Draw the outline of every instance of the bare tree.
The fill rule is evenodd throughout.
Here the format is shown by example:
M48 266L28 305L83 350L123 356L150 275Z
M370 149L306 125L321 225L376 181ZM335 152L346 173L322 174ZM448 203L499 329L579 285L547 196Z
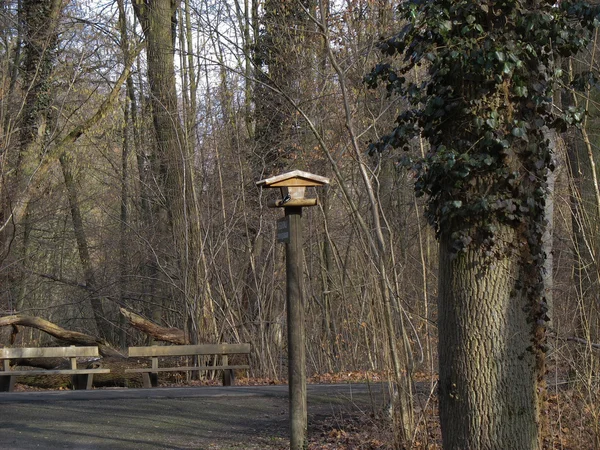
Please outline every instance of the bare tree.
M152 102L152 111L164 188L177 256L178 267L181 272L181 279L178 286L187 309L186 315L192 341L213 341L217 339L217 329L215 321L213 301L205 276L205 266L202 258L203 254L201 224L198 201L197 184L192 157L178 111L178 102L175 81L174 58L174 25L179 2L168 0L135 1L134 9L146 37L148 61L148 77Z

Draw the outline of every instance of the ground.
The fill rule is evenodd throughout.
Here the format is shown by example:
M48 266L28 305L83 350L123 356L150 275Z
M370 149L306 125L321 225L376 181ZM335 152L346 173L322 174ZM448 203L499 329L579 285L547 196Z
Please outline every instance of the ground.
M358 407L352 410L316 409L317 413L309 414L309 450L372 450L394 449L394 437L392 421L379 400L376 405ZM598 405L590 401L592 393L586 391L582 385L563 379L549 381L548 398L548 407L544 414L547 424L547 436L544 447L548 449L589 450L596 448L598 425L597 417ZM417 374L415 405L418 427L412 447L417 450L426 449L430 450L441 449L441 436L437 415L436 380L424 374ZM200 448L207 448L211 450L242 449L282 450L288 448L287 437L281 434L281 427L285 428L286 412L282 410L265 412L272 416L273 430L266 429L238 444L229 440L225 445L218 440ZM384 383L385 374L366 372L345 372L337 374L322 374L311 377L308 382L320 384L354 382ZM277 380L242 378L237 380L238 386L283 384ZM217 380L185 381L186 385L220 384ZM182 386L184 380L173 380L161 386ZM17 390L34 390L39 388L17 384Z

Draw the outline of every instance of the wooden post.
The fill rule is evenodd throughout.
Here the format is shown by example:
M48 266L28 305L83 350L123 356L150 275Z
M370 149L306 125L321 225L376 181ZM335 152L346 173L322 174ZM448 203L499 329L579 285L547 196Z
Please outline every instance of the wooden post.
M289 225L289 241L286 245L287 299L288 345L288 373L290 420L290 450L304 450L307 445L307 411L306 388L306 365L305 332L302 275L303 262L302 245L303 241L301 220L302 214L302 207L286 207L285 212Z
M256 182L257 186L268 188L280 188L281 198L267 204L271 207L283 207L285 211L285 220L279 220L277 226L277 241L286 243L287 311L288 339L288 368L290 431L290 450L303 450L307 448L307 419L306 364L304 309L303 285L302 281L303 259L302 247L303 241L301 220L303 207L316 206L317 198L305 198L305 191L307 187L317 187L329 184L329 179L316 175L297 170Z

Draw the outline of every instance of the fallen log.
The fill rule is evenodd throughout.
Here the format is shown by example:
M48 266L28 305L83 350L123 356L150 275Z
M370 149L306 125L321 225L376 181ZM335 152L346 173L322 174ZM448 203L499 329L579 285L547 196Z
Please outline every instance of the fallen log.
M12 345L18 332L18 326L25 326L35 328L47 333L61 341L74 345L89 346L98 346L100 354L103 358L99 361L90 361L89 365L96 365L112 370L107 374L97 374L94 378L94 387L108 387L112 386L129 387L141 387L141 380L138 374L124 372L126 368L141 367L147 362L128 359L121 353L107 344L104 340L87 334L65 329L47 320L37 317L17 314L9 316L0 317L0 327L12 327L10 337ZM129 311L122 309L123 314L134 327L152 336L156 339L179 344L185 343L183 330L161 327ZM37 388L47 388L56 389L67 386L70 382L70 376L54 375L20 377L19 384L33 386ZM68 359L58 358L48 358L44 359L20 359L11 361L11 365L43 368L48 369L66 368L69 364Z
M108 357L88 364L84 367L91 368L101 367L110 369L110 373L94 375L93 385L95 388L106 387L119 387L140 388L143 386L141 377L136 373L125 373L126 368L142 368L147 363L120 357L116 358ZM71 376L67 375L33 375L19 377L17 383L21 385L32 387L38 389L54 389L69 388L71 381ZM62 368L69 368L69 360L51 359L45 361L40 359L30 360L19 359L11 361L17 368L28 367L32 367L49 369ZM63 365L66 361L67 366Z
M156 340L180 345L189 343L186 338L183 330L175 328L162 327L137 314L120 307L120 312L129 322L131 326L154 338Z
M82 333L65 329L47 320L37 317L17 314L15 315L0 317L0 327L9 326L13 326L13 331L15 326L25 326L35 328L45 332L56 338L73 345L90 346L98 346L100 355L104 357L124 358L124 355L109 345L102 339Z

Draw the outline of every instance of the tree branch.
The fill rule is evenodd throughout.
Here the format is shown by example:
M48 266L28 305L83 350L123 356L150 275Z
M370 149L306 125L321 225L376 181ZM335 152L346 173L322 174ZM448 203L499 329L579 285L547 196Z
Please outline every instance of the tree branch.
M121 314L128 320L131 326L151 336L157 340L165 342L170 342L176 344L187 344L184 331L177 328L172 328L162 327L144 318L137 314L127 310L121 307L120 310Z
M9 316L0 317L0 327L7 326L12 326L14 333L14 328L18 325L35 328L45 332L56 338L71 344L86 346L98 346L100 354L104 357L113 357L124 358L122 354L110 346L103 340L93 336L78 332L64 329L53 323L44 319L38 317L22 315L13 315Z

